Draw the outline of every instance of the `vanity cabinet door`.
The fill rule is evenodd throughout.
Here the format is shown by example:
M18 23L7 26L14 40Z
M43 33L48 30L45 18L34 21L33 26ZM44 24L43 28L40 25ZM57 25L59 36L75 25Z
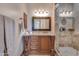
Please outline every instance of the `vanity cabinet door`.
M40 49L42 50L40 52L44 54L49 54L50 52L50 37L48 36L41 36L40 38L41 40L40 48L41 47Z

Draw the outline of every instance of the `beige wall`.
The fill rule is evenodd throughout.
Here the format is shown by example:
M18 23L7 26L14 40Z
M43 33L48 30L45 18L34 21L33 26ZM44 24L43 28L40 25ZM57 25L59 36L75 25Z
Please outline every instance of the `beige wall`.
M32 16L35 16L33 15L33 12L36 9L37 10L37 9L40 9L40 8L47 9L49 11L49 15L47 15L51 17L51 31L46 32L45 34L52 33L52 35L55 35L55 27L54 26L55 26L55 19L54 19L55 18L55 15L54 15L54 8L55 8L54 4L51 3L49 4L49 3L45 3L44 5L43 3L38 3L38 4L28 4L28 7L27 8L28 8L28 14L27 17L28 17L28 20L27 20L27 31L29 31L32 32ZM33 32L34 33L38 34L39 32ZM41 32L40 33L41 33ZM43 32L42 33L43 33Z

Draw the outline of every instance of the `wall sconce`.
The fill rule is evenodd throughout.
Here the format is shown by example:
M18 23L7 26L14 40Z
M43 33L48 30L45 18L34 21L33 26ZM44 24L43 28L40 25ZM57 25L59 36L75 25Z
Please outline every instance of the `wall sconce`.
M35 16L44 17L49 15L49 11L44 9L37 9L39 10L34 10L33 15Z
M23 21L23 18L19 18L18 24L19 23L20 25Z

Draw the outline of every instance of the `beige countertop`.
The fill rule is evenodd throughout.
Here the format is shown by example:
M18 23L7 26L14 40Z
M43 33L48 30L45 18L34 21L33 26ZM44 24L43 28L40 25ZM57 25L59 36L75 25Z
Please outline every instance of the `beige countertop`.
M31 36L32 35L39 36L43 35L44 36L54 36L56 35L50 32L29 32L31 33L25 32L21 32L21 36Z

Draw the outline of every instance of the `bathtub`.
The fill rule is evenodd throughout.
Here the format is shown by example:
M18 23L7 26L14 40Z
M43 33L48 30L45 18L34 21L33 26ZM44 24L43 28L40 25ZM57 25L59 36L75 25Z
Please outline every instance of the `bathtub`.
M59 47L55 49L57 55L60 56L75 56L79 55L79 51L78 51L75 49L71 47Z

